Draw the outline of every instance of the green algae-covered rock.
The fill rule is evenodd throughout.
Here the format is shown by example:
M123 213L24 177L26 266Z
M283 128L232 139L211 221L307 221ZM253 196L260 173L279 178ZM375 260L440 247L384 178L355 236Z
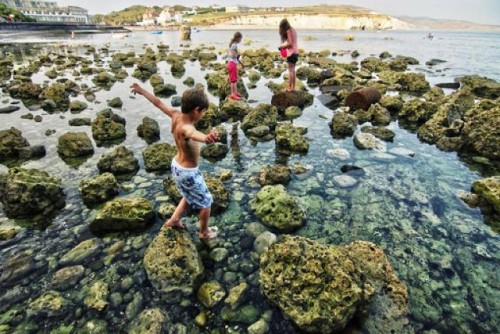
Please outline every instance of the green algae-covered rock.
M81 265L77 265L75 266L71 266L60 269L55 273L51 281L51 285L53 289L60 291L67 290L77 284L81 279L84 275L85 271L85 267Z
M155 87L155 86L164 84L164 80L162 76L158 74L155 74L151 76L150 81L151 86Z
M490 109L482 110L476 110L477 113L466 120L463 131L464 143L465 149L472 151L494 160L500 160L500 106L498 103Z
M58 138L57 152L64 157L78 157L90 155L94 153L94 149L91 140L85 132L67 132Z
M91 285L87 295L84 300L84 305L88 307L97 311L101 311L105 309L108 304L107 300L109 293L109 288L107 283L102 281L98 281Z
M236 286L232 287L229 291L228 295L224 302L226 304L233 310L237 309L245 300L246 299L246 295L249 289L249 285L245 282L242 282Z
M141 124L137 127L138 136L142 138L149 144L153 143L159 140L160 138L160 129L159 125L157 121L153 119L148 117L144 117Z
M368 57L361 61L361 67L371 72L380 72L384 71L388 69L388 64L386 63L382 60L376 57Z
M358 125L358 121L356 117L343 111L339 111L334 114L330 123L331 131L332 136L336 138L340 138L353 135Z
M165 97L167 98L173 95L177 94L176 87L175 85L169 84L159 84L155 86L154 86L153 90L155 95L159 97Z
M247 324L251 324L258 320L260 316L259 310L256 306L249 304L240 307L234 310L227 306L223 307L221 311L221 316L222 320L229 322L243 323Z
M201 156L205 159L209 161L213 162L224 159L228 152L229 152L229 148L225 144L217 142L218 143L214 143L208 144L203 146L201 150Z
M299 107L295 106L291 106L287 108L286 107L284 114L287 119L294 119L299 117L302 115L302 111Z
M377 103L375 103L370 106L369 110L368 110L371 115L371 121L373 125L386 125L390 124L391 120L390 114L388 110L384 107Z
M289 167L281 165L275 165L273 166L266 166L262 168L259 172L259 184L262 186L268 185L279 184L287 185L291 178L291 171Z
M430 119L437 111L437 106L433 103L426 102L419 99L413 99L405 103L403 107L399 113L399 119L412 125L420 125L424 123Z
M261 255L260 262L260 287L265 296L275 304L303 330L309 332L329 333L333 331L343 329L354 315L362 297L363 291L356 281L356 267L350 258L338 248L325 246L311 240L301 237L284 236L282 242L271 245L268 250Z
M87 205L97 203L101 203L108 200L117 195L119 191L119 187L117 181L115 177L112 173L103 173L92 178L85 180L81 181L79 185L79 191L81 196L83 200Z
M252 110L250 106L246 102L239 100L225 99L221 104L220 111L220 115L222 120L226 120L230 118L242 119Z
M81 329L79 329L78 334L105 334L109 333L107 328L108 326L106 321L105 320L95 319L90 319L83 325Z
M425 80L425 75L421 73L399 72L388 71L384 71L379 74L380 78L383 82L388 83L394 90L409 92L418 94L422 94L426 92L430 89L430 84Z
M5 174L0 175L0 200L4 206L4 210L8 217L13 218L23 218L37 216L41 218L44 216L50 216L52 212L63 207L65 203L60 178L53 177L44 171L36 169L12 168Z
M392 114L398 114L401 109L403 108L404 102L401 96L399 95L386 95L382 97L382 98L379 102L380 105L385 108Z
M472 192L478 195L480 199L480 206L482 210L487 216L491 217L490 221L495 223L494 228L497 232L500 231L500 176L493 176L491 177L485 178L475 181L472 186Z
M260 218L265 225L276 229L281 232L290 231L299 228L305 224L305 214L298 204L297 200L286 192L286 190L283 185L270 185L262 188L250 202L250 207L255 214Z
M167 227L163 227L147 249L145 254L143 263L149 279L153 287L171 300L177 300L180 298L191 295L202 277L204 269L200 257L194 244L189 234L186 230L181 230Z
M109 107L114 108L121 108L123 105L123 103L120 97L116 97L112 99L107 103Z
M116 82L116 78L112 75L106 71L102 71L97 74L96 74L92 80L96 86L107 88L109 88ZM83 72L83 68L82 70L82 74L86 74Z
M166 333L170 330L171 322L169 316L160 309L158 308L153 308L144 310L134 319L130 325L128 333L131 334L161 334Z
M44 98L51 100L56 103L56 111L68 111L70 104L69 93L66 89L65 85L61 83L54 83L46 88L43 93Z
M109 153L101 157L97 165L98 169L102 172L110 172L116 175L126 175L135 174L139 170L139 166L138 161L134 156L132 151L123 146L119 146Z
M18 158L21 150L28 148L30 145L28 141L23 137L21 131L13 127L9 129L3 130L0 131L0 162L4 162L4 161Z
M365 126L360 129L364 133L369 133L380 139L385 140L383 141L388 141L392 142L395 136L395 133L391 130L384 127L378 126Z
M457 81L462 83L466 87L470 89L477 97L490 99L494 100L500 97L500 83L494 80L485 77L481 77L477 75L472 75L458 78L457 77Z
M82 101L78 101L74 100L76 101L71 101L69 106L71 113L75 113L73 114L79 113L84 110L88 107L87 103L86 103Z
M297 127L289 123L282 123L277 126L275 131L276 141L276 146L280 152L291 154L290 153L306 154L309 148L309 144L307 140L302 135L307 131L305 128Z
M29 106L40 103L40 98L43 92L42 88L39 84L35 84L30 82L25 82L13 85L8 88L9 95L13 98L20 99L27 106Z
M47 317L49 318L61 316L67 314L70 310L70 302L63 297L60 292L54 291L48 291L33 301L28 305L27 311L28 315L35 317Z
M256 108L250 111L244 118L241 124L241 128L244 132L249 129L264 125L270 127L268 128L273 129L276 127L278 118L278 113L277 109L273 106L268 104L259 104Z
M399 281L381 248L369 242L358 241L344 247L322 245L305 237L284 236L282 241L271 246L260 257L260 287L267 298L276 305L304 331L326 333L342 330L353 317L359 319L361 327L372 333L407 333L412 331L408 326L408 294L404 285Z
M220 302L226 296L226 292L221 284L217 281L211 281L207 282L204 282L199 288L197 292L197 299L207 308L212 308Z
M157 143L149 145L142 153L146 170L150 172L153 171L169 171L171 166L172 160L177 153L177 149L175 145L171 145L165 142L166 143Z
M198 120L195 124L196 129L200 130L201 131L207 130L211 128L220 124L221 122L221 115L219 111L218 106L212 103L210 103L208 108L204 114L201 119Z
M93 138L97 141L101 142L112 141L125 138L126 134L125 125L115 120L112 110L103 110L102 112L98 113L97 117L93 120L91 126Z
M60 259L59 264L63 266L66 265L76 265L86 263L93 259L93 257L97 255L101 251L102 247L102 241L96 238L92 238L83 241L77 245L69 251Z
M133 230L145 228L147 224L151 223L154 219L155 215L152 204L146 198L119 198L108 202L100 209L98 211L89 226L92 231L107 230Z

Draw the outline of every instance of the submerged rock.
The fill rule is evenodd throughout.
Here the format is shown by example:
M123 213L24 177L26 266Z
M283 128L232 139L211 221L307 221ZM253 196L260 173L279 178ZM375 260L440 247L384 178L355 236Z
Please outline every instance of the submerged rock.
M260 218L265 225L276 229L281 232L290 231L302 227L305 223L305 214L298 204L297 200L286 192L286 190L283 185L270 185L262 188L250 202L250 207L255 214Z
M273 166L266 166L262 168L259 172L259 182L261 186L279 184L287 185L291 178L291 171L289 167L280 165Z
M201 156L207 160L213 162L224 159L229 151L229 149L227 145L217 142L219 143L214 143L208 144L203 146L201 150Z
M62 296L59 292L50 290L52 291L48 291L41 296L36 299L29 304L27 310L28 315L37 318L41 317L45 317L49 318L61 316L67 314L70 310L71 303Z
M171 321L168 315L158 308L152 308L150 309L145 309L134 319L130 325L128 333L131 334L141 334L145 333L152 334L160 334L168 332L171 328Z
M81 265L72 266L63 268L58 270L54 275L51 281L51 285L53 289L61 291L67 290L77 284L83 277L85 272L85 268Z
M381 151L385 151L386 147L385 143L384 143L377 138L373 135L369 133L360 133L355 135L353 139L355 146L359 149L370 149Z
M30 217L37 218L50 217L55 210L64 207L65 201L60 178L53 177L44 171L36 169L12 168L5 174L0 175L0 200L8 217L13 218L21 218Z
M309 142L302 136L308 130L305 128L295 126L290 123L282 123L277 126L275 131L276 137L276 145L280 152L290 154L296 153L301 154L306 154L309 149Z
M148 248L144 256L144 268L153 287L171 300L177 300L180 298L191 295L202 277L204 269L200 257L192 240L189 234L186 230L181 230L167 227L163 227Z
M382 250L372 243L359 241L344 247L322 245L305 237L284 236L282 241L271 246L260 257L260 287L266 297L275 304L304 331L327 333L342 330L354 316L362 319L362 326L370 332L387 333L402 333L409 332L407 315L408 311L408 295L405 287L397 278Z
M133 230L142 229L154 220L155 214L152 204L146 198L119 198L106 203L97 213L95 217L91 221L89 226L92 231L123 230Z
M199 288L197 292L197 299L207 308L212 308L220 302L226 296L226 292L222 286L218 281L212 281L208 282L204 282Z

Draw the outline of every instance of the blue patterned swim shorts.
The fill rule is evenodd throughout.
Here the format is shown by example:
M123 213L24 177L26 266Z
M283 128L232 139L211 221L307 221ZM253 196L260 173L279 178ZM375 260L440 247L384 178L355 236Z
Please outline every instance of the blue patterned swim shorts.
M213 201L213 198L205 183L203 176L198 167L188 168L180 166L174 158L171 165L171 172L177 188L183 197L185 197L189 205L194 209L200 209L210 207Z

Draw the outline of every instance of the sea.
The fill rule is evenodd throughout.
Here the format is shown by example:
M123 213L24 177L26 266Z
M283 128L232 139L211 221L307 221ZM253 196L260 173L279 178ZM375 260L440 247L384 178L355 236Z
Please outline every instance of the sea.
M345 245L357 240L371 241L383 248L399 278L409 289L409 323L415 333L500 333L500 236L488 225L480 209L468 207L457 195L460 191L468 192L475 180L500 173L454 152L444 152L419 140L414 132L404 129L395 121L388 126L396 135L384 154L355 148L352 138L338 139L332 137L328 123L336 111L323 106L317 98L321 93L317 87L307 88L316 98L293 123L308 128L306 137L311 147L306 155L281 156L276 151L274 141L256 142L246 137L237 122L224 122L231 148L225 159L215 162L200 159L200 169L212 174L229 169L233 176L225 184L230 194L229 209L210 218L210 224L219 227L220 237L217 247L226 249L228 254L224 262L205 262L205 281L218 280L226 290L244 281L250 286L245 313L235 321L224 320L220 315L223 302L208 311L206 325L198 327L194 320L204 309L195 296L178 302L165 299L149 284L142 262L145 251L164 223L159 218L144 231L93 235L87 225L94 211L84 205L77 190L80 182L98 174L97 161L114 148L94 146L94 155L77 167L68 166L57 154L57 138L67 131L84 131L92 138L91 127L69 127L68 120L75 117L91 117L106 107L106 101L120 96L124 106L115 112L126 119L127 138L120 144L133 151L141 167L135 177L121 182L121 196L145 196L157 208L166 198L161 181L168 175L145 172L142 153L148 144L137 136L136 129L146 115L161 124L161 140L173 144L169 119L140 96L132 96L129 86L138 80L130 76L115 83L111 89L95 92L96 100L90 104L80 95L74 99L87 102L90 107L76 116L69 112L49 114L41 110L30 111L20 103L21 110L1 116L0 131L15 126L32 145L45 145L46 157L23 163L22 167L42 169L61 178L66 197L66 205L48 225L43 228L10 220L0 209L0 224L21 227L15 238L0 242L0 272L7 260L23 252L34 255L34 269L12 286L0 286L0 327L10 333L83 333L96 323L110 332L127 333L134 319L145 309L158 308L168 314L171 324L182 324L188 333L245 333L250 321L268 314L269 333L300 333L299 329L262 295L258 285L258 255L241 245L248 236L248 225L259 221L247 205L261 187L253 181L262 167L278 163L306 165L307 173L293 174L286 190L296 198L308 217L305 226L293 233L330 245ZM477 75L500 81L500 32L432 31L433 39L426 38L430 31L359 31L299 30L299 46L304 52L329 50L333 60L348 63L386 52L415 58L420 62L409 70L424 74L431 85L454 82L460 76ZM139 55L160 44L169 45L169 52L180 52L198 47L213 47L222 64L236 27L232 30L201 30L192 33L190 42L181 41L177 31L164 31L155 34L145 31L122 34L78 34L73 38L68 34L21 32L0 34L0 58L13 55L19 67L27 64L41 54L79 55L94 60L87 50L94 46L104 68L114 52L134 52ZM73 287L62 294L69 302L65 313L56 317L34 316L28 311L30 303L51 289L51 281L63 256L81 242L98 237L103 246L85 266L85 276ZM241 30L244 38L238 49L244 55L245 50L263 48L276 51L280 43L278 30ZM206 87L205 75L213 71L188 60L183 78L173 77L167 62L159 62L158 68L166 83L176 84L178 95L188 88L183 82L188 75ZM89 289L98 280L109 284L108 306L101 313L90 309L83 303ZM282 78L261 78L248 93L252 106L271 102L272 92L266 85L271 81L282 83ZM361 167L364 173L353 174L357 184L347 188L340 187L333 181L345 164ZM191 215L184 219L195 241L198 229L197 216ZM70 69L63 76L92 87L91 76L73 77ZM50 68L43 68L31 78L37 84L52 82L43 73ZM41 123L19 117L30 112L43 117ZM0 107L9 104L12 100L5 90L0 95ZM331 153L344 148L350 155L344 161ZM124 246L111 257L109 249L118 243ZM433 58L445 61L433 67L425 64ZM219 97L209 94L210 101L219 105ZM361 54L356 59L350 55L355 49ZM6 172L8 167L0 165L0 173ZM345 35L354 35L352 42L345 39Z

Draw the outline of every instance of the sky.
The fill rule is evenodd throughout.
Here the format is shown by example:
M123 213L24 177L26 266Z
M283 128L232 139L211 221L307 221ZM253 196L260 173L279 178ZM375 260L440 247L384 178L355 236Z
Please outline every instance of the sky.
M112 11L118 11L133 5L156 6L174 5L175 4L187 6L206 6L212 4L217 4L221 6L234 5L245 5L251 7L285 6L297 6L327 4L332 5L342 4L360 6L393 16L402 16L423 17L443 19L463 20L483 24L500 25L500 0L339 0L291 0L255 0L249 1L239 0L118 0L52 0L57 2L59 6L74 5L88 9L90 14L106 14Z

